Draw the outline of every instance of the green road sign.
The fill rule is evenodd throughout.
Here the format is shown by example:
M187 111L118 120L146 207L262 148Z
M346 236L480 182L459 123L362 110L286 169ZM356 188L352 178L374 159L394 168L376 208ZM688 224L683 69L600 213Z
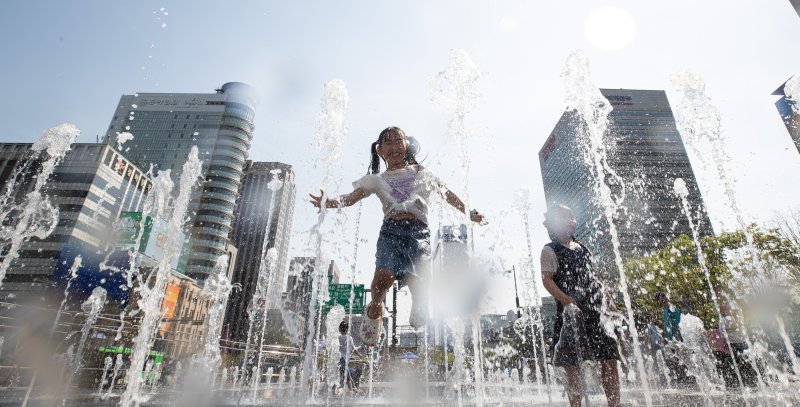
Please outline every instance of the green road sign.
M117 245L125 247L133 247L140 233L142 233L139 250L143 252L147 246L151 231L153 227L153 223L152 218L148 216L144 223L144 230L142 231L142 212L120 212L119 220L122 227Z
M324 303L322 310L325 313L329 312L332 307L337 304L342 305L346 312L349 310L351 289L352 285L348 284L330 284L329 288L330 300ZM365 285L356 285L352 288L353 294L353 302L351 314L363 314L365 306Z

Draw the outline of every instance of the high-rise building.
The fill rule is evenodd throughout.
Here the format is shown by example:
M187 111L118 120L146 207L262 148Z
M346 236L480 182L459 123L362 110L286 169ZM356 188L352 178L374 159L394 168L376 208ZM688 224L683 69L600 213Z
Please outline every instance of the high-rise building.
M264 269L270 273L275 273L274 280L279 286L275 288L275 292L283 292L289 244L296 191L293 172L290 165L276 162L258 162L248 161L244 170L237 208L234 213L234 220L231 241L238 248L240 260L235 264L231 282L241 284L241 289L233 292L228 303L225 323L231 339L241 340L246 338L249 323L248 308L256 289L266 241L266 249L275 249L278 255L275 270Z
M434 240L433 261L433 269L434 273L440 272L442 268L453 267L458 268L462 268L467 265L469 259L468 252L468 227L464 223L457 226L449 225L444 225L440 227Z
M313 278L316 273L315 269L317 262L316 257L295 257L290 261L289 268L289 274L286 287L286 300L287 308L301 320L305 327L305 321L309 320L309 308L313 285ZM328 265L327 275L330 283L338 284L341 274L339 267L333 260Z
M681 201L673 191L675 178L683 178L689 190L689 203L694 221L701 235L711 235L713 231L688 157L664 90L600 89L613 107L607 137L608 165L620 178L625 189L606 174L606 179L616 199L620 199L624 192L623 208L614 219L618 232L621 254L624 259L644 255L660 247L681 234L691 235L691 228L683 211ZM589 246L601 270L608 271L607 277L616 279L612 244L608 225L593 189L593 169L585 158L588 151L582 135L586 124L575 111L568 111L563 114L539 153L539 157L547 205L564 204L573 209L577 222L576 238Z
M771 94L778 96L782 96L775 103L777 109L795 145L799 153L800 151L800 101L793 101L788 98L785 92L785 88L787 81Z
M178 182L182 166L193 146L197 146L203 166L202 187L196 189L187 212L190 217L189 243L185 245L178 270L201 281L212 272L216 259L223 254L228 243L243 170L251 143L257 99L255 90L247 84L233 82L224 85L214 93L142 93L122 96L104 139L105 144L116 145L118 134L130 132L134 137L124 145L124 151L131 160L146 168L152 165L154 170L171 170L173 181Z
M143 169L136 165L112 146L100 144L75 143L67 153L42 191L49 196L53 205L58 208L58 225L46 239L32 239L21 246L18 259L12 263L4 284L4 290L17 293L41 291L42 286L50 283L54 271L55 263L65 245L71 245L82 248L87 252L106 251L113 240L112 225L123 211L141 211L145 196L152 187L152 181ZM14 176L16 168L20 168L28 157L31 144L2 143L0 149L0 184L6 188ZM17 177L15 192L21 196L32 186L33 172Z

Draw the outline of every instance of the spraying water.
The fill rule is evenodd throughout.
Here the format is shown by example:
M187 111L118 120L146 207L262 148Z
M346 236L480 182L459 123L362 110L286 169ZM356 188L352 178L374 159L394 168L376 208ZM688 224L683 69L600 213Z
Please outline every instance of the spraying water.
M123 362L123 354L117 354L115 358L113 370L111 375L110 380L109 386L106 393L104 394L103 398L107 398L112 395L112 392L117 380L119 373L122 368Z
M73 373L76 373L82 364L82 358L83 350L91 328L96 322L105 304L106 298L106 290L101 287L95 287L89 297L81 306L82 311L86 313L87 317L81 331L81 335L79 343L73 363Z
M153 188L147 197L142 215L143 220L153 212L163 216L170 212L169 221L167 227L169 232L163 242L162 256L152 278L152 287L142 283L139 287L141 298L138 302L139 308L143 314L139 331L133 343L130 368L127 373L127 387L121 398L121 407L138 406L141 401L140 392L143 381L140 373L144 367L147 353L150 349L161 318L161 305L164 295L172 261L179 256L181 242L178 240L185 221L192 190L197 185L202 169L196 145L191 150L182 169L178 195L169 207L173 185L169 171L160 171L153 184Z
M627 315L628 325L630 331L637 368L644 394L646 405L652 407L652 399L646 374L646 368L640 345L633 312L633 306L628 289L628 283L620 251L620 244L614 218L620 209L620 204L624 199L624 195L615 199L606 180L607 176L613 178L618 185L624 185L609 164L605 137L609 124L608 116L612 109L610 104L601 93L599 89L593 82L590 75L589 61L581 51L574 51L568 58L562 75L566 86L566 103L569 110L574 110L585 120L585 130L581 136L585 137L586 157L587 165L593 169L593 187L597 201L607 222L612 243L615 262ZM606 308L605 298L602 306Z
M42 193L42 189L53 173L57 165L63 160L64 156L81 132L73 124L65 123L45 130L40 137L31 147L32 154L27 161L42 160L41 170L36 179L33 190L27 193L20 205L9 205L7 201L3 203L0 221L15 226L0 229L0 242L8 247L5 256L0 264L0 288L12 262L18 258L21 245L32 237L43 239L52 233L58 222L58 208L54 207L47 196ZM8 185L6 196L10 199L12 185Z
M523 226L525 229L528 254L528 269L531 275L531 284L534 296L533 300L534 314L531 319L531 332L535 336L531 338L534 343L536 342L534 324L538 326L541 340L540 342L542 355L547 355L546 346L544 336L544 327L542 323L541 309L542 301L539 293L537 281L535 277L534 267L533 252L528 215L529 207L529 191L526 189L518 191L515 202L518 209L523 219ZM541 388L541 381L542 373L540 370L538 356L534 351L535 367L538 387ZM545 369L545 379L547 387L548 402L552 402L552 397L550 385L550 378Z
M204 322L205 330L201 367L205 370L205 377L212 389L221 361L220 344L221 329L228 298L232 287L227 277L228 265L228 255L221 255L217 260L212 274L205 284L204 295L209 303Z
M331 80L325 84L315 137L317 149L324 173L321 188L324 192L328 187L333 176L334 168L340 157L342 144L346 133L345 114L349 98L344 82L340 80ZM322 239L321 227L325 219L327 197L323 196L317 223L312 230L314 241L312 245L316 250L315 265L311 282L312 288L309 306L309 320L312 316L321 319L321 308L317 310L321 297L327 294L327 264L323 262ZM303 386L308 382L310 375L314 374L316 383L316 367L317 353L313 345L315 337L319 340L319 325L310 320L306 321L307 329L305 348L305 354L301 376L302 388L307 389L303 396L305 401L315 390L314 382L310 387Z
M348 302L347 319L348 327L352 327L353 306L355 298L355 292L357 265L356 259L358 258L359 239L361 214L362 212L363 202L359 202L355 220L354 241L354 245L352 259L353 259L351 271L351 287ZM346 357L345 362L344 371L349 375L350 359ZM344 405L346 397L342 397L342 405ZM427 360L427 354L426 356L426 362Z
M270 305L274 300L274 294L270 295L271 291L276 291L277 282L276 281L276 275L277 251L274 247L267 250L260 264L260 275L265 275L266 284L263 288L265 292L261 307L261 330L259 335L257 361L255 370L260 375L263 357L263 347L267 324L267 318ZM260 385L260 380L254 381L254 397L257 392ZM267 239L265 239L264 246L268 244Z
M104 359L104 365L102 377L99 386L97 394L102 395L104 387L106 383L107 376L113 364L113 360L111 356L106 356Z
M81 334L77 348L73 348L72 360L70 364L71 368L68 373L65 382L65 388L64 397L61 404L66 406L68 393L75 375L79 370L83 364L83 350L90 331L92 327L95 323L102 310L106 300L106 289L99 287L95 287L88 299L82 303L81 309L86 315L86 319L81 330Z
M711 294L711 298L719 321L723 320L719 304L719 301L716 290L712 283L710 274L699 238L697 227L694 222L688 200L689 195L689 191L685 182L682 178L675 179L673 188L675 193L681 200L683 211L691 228L693 241L695 246L698 258L698 262L704 274ZM735 357L731 357L736 377L742 389L746 388L743 382L738 364ZM732 349L730 341L726 330L721 330L722 335L728 349Z
M279 177L281 173L280 169L271 170L271 179L266 186L271 192L268 221L266 226L265 237L262 247L262 256L259 266L258 282L257 291L251 302L251 307L256 310L260 308L262 312L260 320L261 330L258 341L257 371L261 372L264 340L266 331L268 312L271 306L279 303L281 294L279 290L281 281L277 281L279 274L277 269L278 253L276 247L269 248L270 241L269 237L276 208L275 205L277 193L284 185ZM256 391L260 384L260 380L255 382ZM252 319L250 328L256 321Z
M449 130L451 137L455 140L460 156L463 174L464 207L466 213L470 207L470 198L468 185L470 162L467 149L469 134L466 118L470 110L480 97L477 82L481 75L480 71L465 50L455 49L451 51L448 66L436 75L430 83L430 90L431 100L436 104L444 108L449 113ZM478 406L482 406L485 398L485 390L483 372L483 353L481 349L480 311L477 307L472 317L473 341L473 356L475 375L476 402ZM469 242L468 251L470 258L474 251L474 234L472 228L472 222L467 221Z
M734 188L726 167L729 158L724 147L725 141L721 131L721 117L717 109L713 104L710 97L706 95L705 83L700 76L688 71L682 71L672 76L671 81L673 90L679 94L680 100L675 109L676 123L682 137L698 157L706 156L703 146L711 149L712 167L705 159L701 160L707 171L715 171L718 176L718 181L723 187L726 201L736 217L736 227L744 232L747 243L747 251L752 262L751 266L753 270L759 270L758 258L752 234L746 226L742 213L738 205ZM766 388L759 368L755 368L760 391L763 395ZM753 349L753 345L750 340L749 335L744 334L748 348ZM795 350L791 349L790 354Z
M68 297L70 288L74 280L77 276L78 271L82 264L82 256L76 256L70 269L70 277L67 283L62 301L58 310L51 329L50 335L51 339L56 330L60 321L61 314L66 304Z
M337 304L331 308L327 316L326 323L326 339L325 344L327 352L326 374L327 380L327 384L326 388L330 389L338 383L338 366L339 358L335 356L339 353L339 341L337 340L339 333L339 323L344 320L345 312L343 305ZM347 370L345 372L345 378L348 376ZM330 396L330 392L328 392L328 399ZM347 387L345 379L345 389Z

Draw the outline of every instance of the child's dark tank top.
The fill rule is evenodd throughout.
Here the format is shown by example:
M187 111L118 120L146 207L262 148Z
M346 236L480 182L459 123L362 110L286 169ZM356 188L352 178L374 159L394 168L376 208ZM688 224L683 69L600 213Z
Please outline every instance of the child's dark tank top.
M552 242L546 245L554 251L558 261L558 265L552 279L561 291L575 299L578 306L583 312L585 318L599 317L602 303L602 285L594 274L590 252L582 243L575 241L580 247L573 250L557 242ZM561 315L563 308L561 303L557 301L557 314Z

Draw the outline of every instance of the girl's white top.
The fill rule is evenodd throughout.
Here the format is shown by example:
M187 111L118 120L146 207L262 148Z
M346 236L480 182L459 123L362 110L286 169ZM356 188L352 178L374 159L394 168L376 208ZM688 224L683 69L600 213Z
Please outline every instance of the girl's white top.
M431 191L437 191L443 195L447 190L445 184L431 172L420 165L409 165L400 169L389 171L385 171L379 174L369 174L352 183L355 189L362 188L368 195L375 194L382 203L385 219L389 218L398 213L406 212L411 213L427 224L427 218L428 202Z

